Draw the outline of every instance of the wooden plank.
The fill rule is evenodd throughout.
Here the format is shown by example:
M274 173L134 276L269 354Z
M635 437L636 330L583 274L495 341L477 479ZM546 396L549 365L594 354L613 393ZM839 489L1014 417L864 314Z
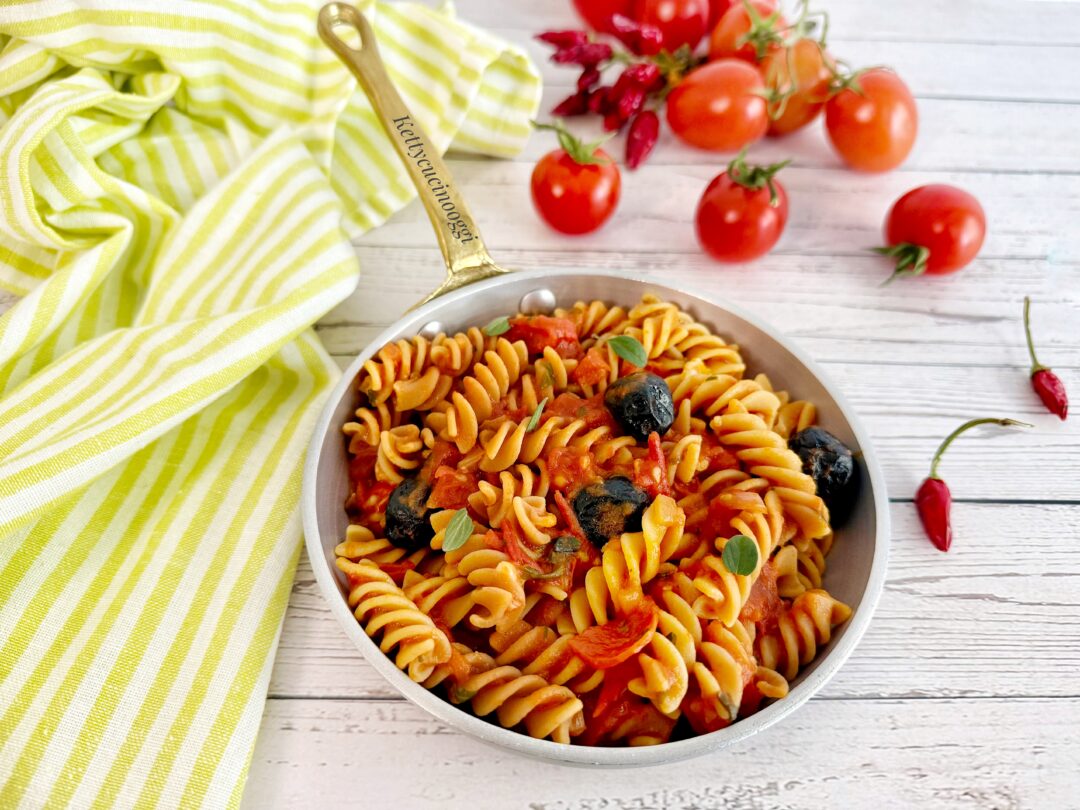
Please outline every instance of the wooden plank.
M1080 335L1074 326L1080 319L1080 268L1034 260L982 260L955 277L900 282L883 289L879 285L889 271L887 262L875 256L830 258L773 254L747 266L725 266L714 263L698 250L691 254L638 254L577 249L572 241L539 251L497 250L497 259L507 266L522 269L569 269L618 271L655 278L659 283L696 288L718 300L740 305L779 327L819 361L921 365L956 365L1026 368L1028 362L1021 323L1022 297L1029 293L1036 303L1036 332L1044 361L1062 369L1080 365ZM363 274L357 291L323 318L318 332L332 354L353 355L374 338L395 314L403 312L419 298L418 290L433 289L444 273L441 257L434 248L400 248L361 245L358 249Z
M897 171L904 173L913 171L1042 173L1076 173L1080 168L1080 139L1073 137L1080 126L1080 106L1048 103L919 98L919 136L911 154ZM828 145L821 119L787 138L767 138L751 147L751 157L755 162L766 163L792 158L795 168L841 168L841 162ZM649 160L649 165L722 165L728 156L708 154L682 143L664 127L661 138ZM549 82L545 87L541 118L571 91L570 76L560 76L558 83ZM514 160L532 164L555 145L553 136L535 136ZM604 135L598 122L591 117L572 119L571 129L585 139L594 139ZM624 148L622 137L615 138L608 150L620 159Z
M854 0L830 0L826 3L814 3L814 8L823 8L830 13L830 40L860 40L870 42L904 41L950 43L961 45L975 43L1079 44L1080 40L1075 3L1065 1L1037 2L1019 2L1015 0L979 0L975 2L958 3L953 0L905 0L901 11L895 4ZM547 0L540 2L507 3L503 0L459 0L454 4L461 18L490 26L494 20L504 29L521 31L523 36L549 29L581 27L569 0ZM782 6L789 10L793 4L786 0Z
M245 807L405 807L415 810L455 807L544 810L614 810L783 807L1000 808L1073 806L1075 797L1075 764L1080 756L1080 700L1002 700L994 699L879 702L814 700L780 724L731 749L677 766L618 771L573 769L530 761L457 734L410 704L360 701L269 701L256 747L243 803Z
M924 183L950 183L967 189L981 201L990 224L982 254L983 258L1053 258L1058 263L1080 263L1080 243L1071 227L1080 215L1080 175L1017 174L1004 176L988 173L909 172L870 176L838 169L787 169L784 182L791 202L788 226L773 254L865 255L866 249L881 242L880 227L890 204L906 190ZM618 211L599 232L558 243L579 249L638 254L638 261L649 261L648 254L699 254L692 223L694 209L705 186L726 164L725 157L675 168L649 163L625 179ZM462 188L492 250L548 250L553 243L552 232L536 217L528 191L531 166L523 163L457 159L451 165L457 185ZM423 209L414 203L357 242L362 245L396 247L435 244ZM1048 204L1047 195L1052 189L1054 202Z
M936 551L924 537L911 504L892 505L893 539L887 588L868 634L823 694L831 698L987 696L1078 696L1075 674L1080 664L1080 574L1075 565L1075 549L1062 539L1080 537L1080 505L957 504L954 508L956 546L948 556ZM318 590L306 555L299 567L279 647L270 689L271 697L358 699L397 697L397 692L375 672L345 637Z

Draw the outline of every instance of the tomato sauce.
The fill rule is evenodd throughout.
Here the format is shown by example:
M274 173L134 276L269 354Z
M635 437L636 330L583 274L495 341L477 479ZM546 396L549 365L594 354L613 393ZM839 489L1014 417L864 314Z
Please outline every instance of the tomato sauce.
M576 326L572 320L541 315L514 317L509 322L511 327L503 336L512 342L519 340L524 341L530 354L542 354L545 347L551 346L563 357L577 357L580 353L580 345Z

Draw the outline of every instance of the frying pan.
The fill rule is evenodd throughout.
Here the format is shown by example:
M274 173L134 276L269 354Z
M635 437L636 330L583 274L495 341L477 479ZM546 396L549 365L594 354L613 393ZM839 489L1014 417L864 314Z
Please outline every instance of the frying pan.
M434 227L447 267L447 278L438 289L381 334L348 366L323 408L312 437L305 464L301 507L307 550L319 588L348 637L379 672L407 698L447 725L484 741L540 760L585 766L632 767L665 763L706 754L750 737L792 713L831 678L853 650L868 625L884 584L889 532L888 506L882 474L865 432L833 383L800 349L754 315L686 289L611 273L534 271L509 273L492 262L467 206L452 183L449 171L393 86L381 62L373 31L364 16L351 5L332 3L320 10L319 34L357 77L416 187ZM789 696L722 730L646 748L602 748L559 744L500 727L467 713L411 680L367 636L348 607L346 583L336 570L334 548L344 536L349 522L343 505L349 492L346 450L342 429L357 406L354 381L364 362L388 342L421 334L453 333L513 312L544 313L579 300L599 299L630 308L647 292L674 303L714 331L737 341L748 365L817 405L820 424L848 445L859 459L860 496L848 520L837 530L824 587L853 608L853 614L813 662L792 682ZM342 28L350 29L356 48L337 35Z

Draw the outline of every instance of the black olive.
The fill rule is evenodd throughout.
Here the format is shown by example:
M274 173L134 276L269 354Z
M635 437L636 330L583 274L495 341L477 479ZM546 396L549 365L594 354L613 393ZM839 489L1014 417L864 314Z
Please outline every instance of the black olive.
M396 546L410 550L416 550L427 546L435 534L428 519L433 511L426 506L431 490L429 485L417 478L407 478L397 485L390 494L386 509L386 537Z
M810 427L791 437L789 447L798 454L802 461L803 471L814 479L818 495L825 501L834 523L841 521L846 517L854 503L859 480L852 453L839 439L820 427Z
M605 404L626 433L640 440L645 440L654 431L662 435L668 431L674 421L675 411L670 390L664 380L656 375L644 371L636 372L618 380L609 387L605 395Z
M648 502L648 496L625 477L616 476L583 488L573 498L572 505L581 527L587 538L598 547L603 546L608 540L625 532L640 531L642 515Z

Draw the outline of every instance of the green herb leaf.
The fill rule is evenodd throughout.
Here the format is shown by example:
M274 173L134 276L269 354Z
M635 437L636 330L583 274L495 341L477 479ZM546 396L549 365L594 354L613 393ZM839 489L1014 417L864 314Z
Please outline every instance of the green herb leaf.
M469 516L466 509L460 509L455 512L445 530L442 547L443 552L455 550L463 546L472 534L474 529L473 521Z
M538 365L542 373L539 380L541 391L550 388L554 385L554 370L552 364L547 361L541 361Z
M538 405L531 417L526 428L526 432L532 432L538 426L540 419L542 413L549 398L545 397Z
M506 333L510 328L509 319L506 315L493 320L488 324L482 328L482 332L486 335L491 336L496 336Z
M525 575L530 579L537 580L548 581L556 579L564 575L565 571L565 564L561 564L549 573L545 573L540 569L534 566L525 566L522 570Z
M739 534L729 539L725 545L722 554L722 561L730 572L737 575L747 576L753 573L759 562L759 551L757 545L753 539L745 535Z
M632 336L626 335L620 335L610 339L609 343L618 356L629 363L640 368L645 367L648 357L646 351L640 342Z
M577 552L581 546L581 541L577 538L569 535L565 535L556 539L554 546L555 552L561 554L572 554Z

